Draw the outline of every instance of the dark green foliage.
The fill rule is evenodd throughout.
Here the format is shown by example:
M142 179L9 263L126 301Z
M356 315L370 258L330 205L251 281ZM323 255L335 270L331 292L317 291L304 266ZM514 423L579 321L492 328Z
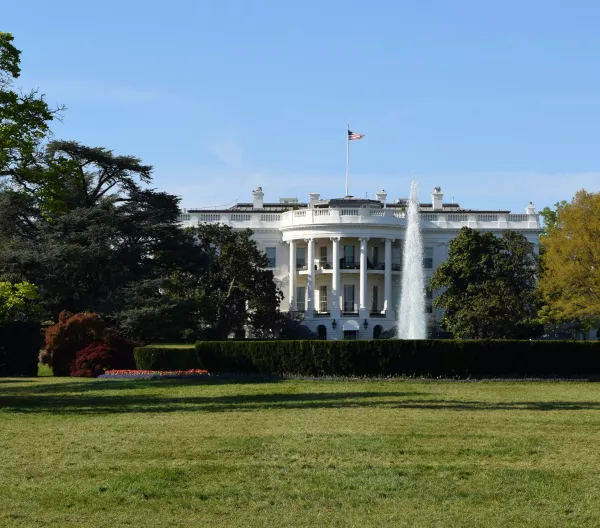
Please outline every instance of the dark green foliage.
M40 327L39 323L18 321L20 322L10 322L0 325L0 377L5 376L26 376L30 377L37 376L39 351L42 343Z
M203 365L194 347L184 348L174 348L155 346L135 347L134 354L136 368L140 370L179 370L202 369Z
M521 234L506 230L500 238L491 233L481 232L465 227L450 244L448 259L436 270L430 282L430 288L442 291L434 300L434 306L445 309L440 326L458 338L466 339L481 338L506 339L520 339L534 337L542 333L536 317L540 300L536 284L537 260L533 245Z
M279 303L283 295L277 289L265 255L251 238L252 231L237 232L223 225L200 226L196 229L182 230L179 223L179 197L150 188L153 168L134 156L116 154L104 147L90 147L75 141L49 141L49 124L56 115L35 92L23 95L12 90L12 84L20 73L20 52L13 46L11 34L0 32L0 280L12 283L30 282L38 288L43 317L56 320L61 310L98 312L111 328L128 337L146 342L162 340L188 342L204 336L223 338L243 328L250 328L256 337L271 338L286 332L280 326Z
M20 75L20 51L12 45L13 38L10 33L0 32L0 176L14 176L35 157L37 147L49 131L49 124L56 115L56 111L50 109L45 101L34 91L25 93L13 89L13 85Z
M369 341L279 341L201 341L196 344L196 355L192 350L155 347L136 348L136 363L139 368L170 369L197 369L199 360L209 372L285 374L313 376L413 376L466 378L475 377L600 376L600 343L567 341L491 340L378 340Z
M272 338L277 333L281 317L278 311L279 304L283 296L273 281L273 272L267 269L268 263L266 256L257 246L252 237L252 230L234 231L230 226L210 224L204 224L194 230L199 246L206 257L204 270L196 277L194 290L197 298L202 300L201 316L204 328L210 327L210 334L204 332L204 336L217 339L225 339L233 330L249 327L255 336L263 338Z

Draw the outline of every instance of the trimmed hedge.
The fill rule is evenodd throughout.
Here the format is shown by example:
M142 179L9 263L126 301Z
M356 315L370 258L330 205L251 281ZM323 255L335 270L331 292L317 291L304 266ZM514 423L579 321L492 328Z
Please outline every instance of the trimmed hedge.
M188 348L180 348L153 346L138 347L134 349L134 356L137 370L179 370L202 369L203 366L193 345Z
M600 342L489 340L383 340L361 341L316 341L197 342L196 347L199 357L210 372L231 372L305 375L310 376L378 376L397 375L458 378L481 377L593 376L600 375Z
M155 347L142 347L135 350L136 364L139 369L178 370L205 368L212 373L250 373L315 376L384 376L395 375L454 378L509 377L571 377L600 375L600 342L552 341L482 340L410 340L336 341L272 341L202 341L197 343L195 349L179 349Z
M24 322L11 322L0 325L0 376L24 376L33 377L37 376L38 370L38 360L42 341L41 336L41 325L38 323Z

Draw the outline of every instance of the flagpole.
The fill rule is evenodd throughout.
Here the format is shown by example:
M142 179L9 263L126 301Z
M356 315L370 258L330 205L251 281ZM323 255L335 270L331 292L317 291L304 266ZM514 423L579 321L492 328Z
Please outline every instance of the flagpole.
M347 198L348 194L348 182L349 162L349 125L347 125L347 129L346 140L347 144L346 155L346 191L345 195Z

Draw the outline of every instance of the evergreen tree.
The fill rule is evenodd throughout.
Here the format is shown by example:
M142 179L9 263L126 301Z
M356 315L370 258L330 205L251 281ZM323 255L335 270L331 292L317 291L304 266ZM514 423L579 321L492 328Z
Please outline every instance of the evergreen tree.
M464 227L450 245L448 259L436 270L430 282L430 288L442 291L434 300L434 306L445 309L441 323L443 328L458 338L512 338L531 337L540 332L536 317L539 301L539 297L536 285L537 259L533 246L523 235L507 230L499 237Z

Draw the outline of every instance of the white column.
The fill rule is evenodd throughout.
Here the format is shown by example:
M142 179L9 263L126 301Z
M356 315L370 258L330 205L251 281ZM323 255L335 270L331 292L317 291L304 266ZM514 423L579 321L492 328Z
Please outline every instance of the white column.
M394 317L392 313L393 309L391 305L392 291L392 239L385 239L385 265L384 288L384 309L386 312L386 318Z
M332 301L331 318L340 318L340 290L341 286L340 281L340 257L339 253L340 243L340 237L331 237L333 245L332 254L333 267L332 282Z
M308 255L307 262L308 266L307 289L308 290L307 295L307 307L308 317L311 318L313 317L314 307L314 301L315 297L314 290L315 285L314 274L314 239L310 238L308 241Z
M359 306L359 317L365 317L369 314L365 315L366 311L367 281L367 256L368 238L360 238L360 283Z
M296 267L296 244L293 240L289 242L289 250L290 254L289 263L289 311L296 311L296 278L297 274Z

